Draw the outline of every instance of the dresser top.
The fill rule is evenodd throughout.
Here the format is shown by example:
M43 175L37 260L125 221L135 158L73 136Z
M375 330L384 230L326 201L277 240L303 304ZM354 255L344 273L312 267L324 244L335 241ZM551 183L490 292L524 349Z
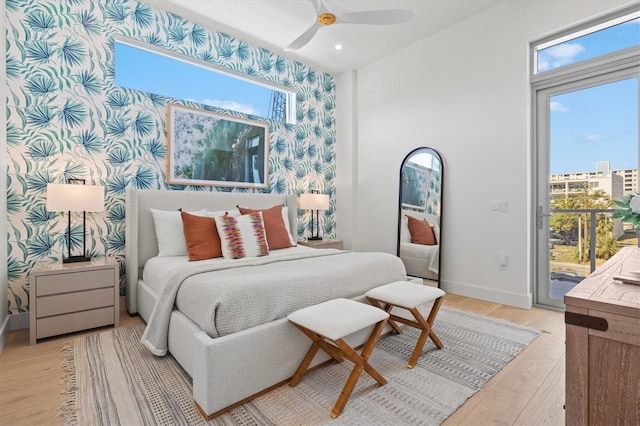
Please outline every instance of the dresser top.
M55 261L47 260L36 263L32 269L32 271L64 271L77 270L81 271L84 270L99 269L106 266L112 267L118 264L118 260L113 257L93 257L90 261L73 263L64 263L61 261Z
M564 296L565 305L599 310L632 317L640 318L640 285L628 284L614 279L615 276L626 275L630 272L640 270L640 248L634 247L625 247L614 256L602 265Z

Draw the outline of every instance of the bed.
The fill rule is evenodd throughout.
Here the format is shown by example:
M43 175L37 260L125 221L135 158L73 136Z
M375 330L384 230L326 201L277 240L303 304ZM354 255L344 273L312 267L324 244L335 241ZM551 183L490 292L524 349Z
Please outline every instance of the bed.
M440 239L439 220L438 216L412 211L407 211L403 210L400 234L400 241L399 254L406 268L406 271L409 276L419 277L434 280L438 280L439 274L439 253L440 249L439 244ZM407 222L406 214L422 220L426 219L433 227L435 235L436 245L428 245L412 243L412 237Z
M286 380L292 376L309 346L309 340L286 320L286 315L296 309L336 297L346 297L364 301L363 294L369 289L388 282L406 279L406 270L399 258L385 253L359 253L330 249L313 249L302 246L271 251L268 256L250 259L220 260L191 262L179 257L158 258L158 241L151 210L220 211L233 209L238 205L259 210L280 204L287 207L289 226L295 242L297 223L297 197L292 195L182 191L151 191L130 189L127 194L126 276L127 308L130 314L139 314L153 328L151 349L159 349L158 355L162 355L162 342L166 341L166 349L193 379L193 400L206 417L211 418ZM175 301L167 298L170 275L180 276L181 284L175 292ZM206 293L217 300L225 298L226 305L205 306L199 302L209 297L197 297ZM368 329L347 338L350 344L357 345L366 341ZM168 317L156 328L158 312L168 309ZM266 309L272 299L284 302L282 306ZM229 321L220 319L225 311L238 317ZM186 263L196 270L186 273L180 272ZM313 366L329 358L319 353ZM274 291L263 296L261 291ZM231 286L235 296L229 296Z

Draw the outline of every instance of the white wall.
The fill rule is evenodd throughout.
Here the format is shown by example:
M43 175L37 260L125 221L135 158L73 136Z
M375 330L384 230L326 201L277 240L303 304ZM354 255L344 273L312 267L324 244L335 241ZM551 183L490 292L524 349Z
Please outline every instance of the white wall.
M336 180L336 203L338 207L336 211L336 238L344 241L344 249L352 249L357 239L356 233L352 231L357 221L357 205L354 201L357 194L356 189L357 165L357 144L348 143L344 145L338 144L336 151L336 170L340 171ZM356 71L349 71L335 78L336 90L336 135L338 141L350 141L357 140L357 128L355 124L357 115L357 104L356 100L357 76Z
M353 228L354 249L362 251L375 250L396 253L396 235L399 167L405 155L415 147L428 146L439 151L444 158L443 243L441 278L444 291L526 308L531 305L530 178L530 127L529 42L547 34L629 3L622 1L557 0L551 1L530 1L508 0L357 71L357 79L338 79L338 84L355 82L357 90L355 125L358 129L350 140L348 134L339 133L338 157L348 150L356 155L356 184L353 206L340 204L338 208L359 212ZM508 201L508 212L491 211L492 201ZM498 257L501 252L510 256L507 271L499 270ZM347 108L338 98L338 120L349 119ZM338 163L337 178L342 179L345 165ZM338 87L339 93L347 89Z

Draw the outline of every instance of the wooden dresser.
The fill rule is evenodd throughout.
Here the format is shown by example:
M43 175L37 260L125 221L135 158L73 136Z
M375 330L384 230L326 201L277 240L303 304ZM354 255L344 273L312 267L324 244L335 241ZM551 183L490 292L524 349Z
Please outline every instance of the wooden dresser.
M566 425L640 425L640 285L625 284L612 278L640 269L640 248L630 247L623 249L574 288L565 296L566 350Z

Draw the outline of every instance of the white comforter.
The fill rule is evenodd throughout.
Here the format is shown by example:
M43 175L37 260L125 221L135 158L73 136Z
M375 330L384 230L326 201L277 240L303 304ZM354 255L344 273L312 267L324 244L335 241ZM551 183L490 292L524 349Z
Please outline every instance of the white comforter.
M152 275L161 277L162 283L156 283L160 292L141 341L154 355L162 356L167 353L167 339L169 319L174 305L212 337L222 336L282 318L298 309L338 297L352 298L361 295L370 289L389 282L406 279L405 267L398 257L385 253L361 253L325 249L297 252L283 255L241 259L221 262L211 261L189 262L170 268L170 272Z
M439 245L427 245L405 242L401 242L400 247L400 256L414 258L420 260L424 260L427 266L428 270L435 274L439 274Z

